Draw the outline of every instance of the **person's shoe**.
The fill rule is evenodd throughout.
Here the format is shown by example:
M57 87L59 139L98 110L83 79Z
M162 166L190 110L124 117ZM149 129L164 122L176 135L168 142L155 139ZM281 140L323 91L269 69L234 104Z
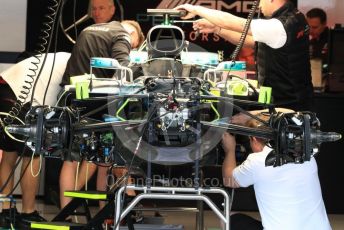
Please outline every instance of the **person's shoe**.
M139 224L143 223L144 219L144 217L142 211L136 211L135 216L134 214L133 219L135 224Z
M144 218L143 213L141 210L137 210L132 212L132 216L134 223L138 224L143 223ZM143 208L143 205L142 204L138 204L137 207L139 208Z
M3 209L1 213L0 214L0 227L3 228L7 228L16 227L16 222L17 224L20 218L20 214L15 207L11 209ZM11 225L12 223L12 227Z
M46 222L47 220L41 216L39 214L37 211L35 211L31 213L21 213L20 218L18 222L18 226L20 226L22 228L28 228L30 226L31 222Z

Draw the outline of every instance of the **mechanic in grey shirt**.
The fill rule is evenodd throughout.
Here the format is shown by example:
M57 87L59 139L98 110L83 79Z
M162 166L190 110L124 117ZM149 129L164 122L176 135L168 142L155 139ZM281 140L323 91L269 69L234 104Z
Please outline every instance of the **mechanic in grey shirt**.
M69 84L69 78L73 76L82 75L86 73L90 73L90 61L91 57L104 57L116 59L121 65L126 66L129 64L129 53L132 48L137 48L143 42L144 38L140 26L136 21L126 20L122 22L112 21L108 23L95 24L88 27L83 30L77 40L73 48L71 56L69 60L62 80L61 85L65 85ZM98 77L106 78L108 77L112 77L114 71L103 69L94 69L94 74Z

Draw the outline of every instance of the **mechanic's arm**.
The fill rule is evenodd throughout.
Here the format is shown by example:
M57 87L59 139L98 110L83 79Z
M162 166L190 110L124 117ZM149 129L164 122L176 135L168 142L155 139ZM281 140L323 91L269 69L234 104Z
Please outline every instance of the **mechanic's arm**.
M218 28L216 34L223 38L224 39L232 43L232 44L236 44L240 42L239 41L241 37L242 33L237 32L225 29L222 29ZM246 40L245 38L244 46L254 48L255 43L252 36L251 35L247 35Z
M246 23L246 19L239 17L229 13L217 10L211 9L197 5L184 4L174 8L177 10L183 10L187 11L187 15L182 18L187 19L188 19L192 18L197 15L201 17L206 19L213 24L218 26L224 29L227 29L233 31L239 32L241 33L243 31L245 23Z
M125 37L117 37L119 38L115 38L115 40L113 43L112 49L111 52L111 57L115 59L123 66L128 66L128 65L130 61L130 56L129 56L131 49L131 45L127 38Z
M224 186L235 188L240 187L233 176L233 171L236 167L236 163L235 152L236 144L235 137L229 133L225 132L223 135L222 140L223 148L225 152L225 158L223 162L222 169L222 173Z
M200 32L201 33L214 33L233 44L237 44L239 41L241 37L242 33L222 28L213 24L207 20L205 19L198 19L200 20L196 20L193 24L193 29ZM252 36L251 35L247 35L244 45L248 47L254 47L255 43Z

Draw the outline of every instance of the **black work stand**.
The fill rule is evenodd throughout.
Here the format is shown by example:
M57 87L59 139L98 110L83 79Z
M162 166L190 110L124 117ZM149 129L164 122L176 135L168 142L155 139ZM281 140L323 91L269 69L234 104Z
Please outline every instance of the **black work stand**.
M231 198L224 188L202 188L200 185L200 160L202 156L201 149L201 126L200 119L198 116L196 126L195 128L197 137L196 142L196 154L194 162L194 185L192 188L174 187L158 187L152 186L152 152L148 151L147 168L147 181L146 186L141 186L129 185L125 187L121 187L116 193L116 195L114 225L114 230L119 230L120 228L119 224L140 201L145 199L154 200L188 200L197 201L197 207L198 211L196 221L196 230L204 230L203 207L203 203L206 203L222 222L224 225L226 230L230 230L230 218L229 214L230 212ZM126 189L142 192L134 198L127 206L125 206L123 197L125 193ZM223 207L219 208L206 194L220 194L223 198ZM153 143L153 122L148 122L148 142ZM186 209L182 209L179 211L187 211Z

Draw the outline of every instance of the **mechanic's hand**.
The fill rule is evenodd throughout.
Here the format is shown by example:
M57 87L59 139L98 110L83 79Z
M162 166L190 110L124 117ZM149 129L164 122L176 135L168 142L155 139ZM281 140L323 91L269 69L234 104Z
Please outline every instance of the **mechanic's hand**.
M245 125L251 118L251 117L243 113L239 113L237 114L232 116L230 121L229 122L229 123L239 125Z
M181 5L180 5L174 8L174 10L184 10L186 11L186 15L183 17L180 18L184 19L189 19L194 18L197 14L196 12L197 6L196 6L189 4L183 4Z
M201 33L206 33L206 34L210 33L214 33L218 31L219 29L219 27L213 24L207 20L205 19L199 19L193 23L193 29L200 32Z
M222 137L222 144L225 154L225 155L230 154L235 154L236 142L235 137L231 134L227 132L225 132Z

